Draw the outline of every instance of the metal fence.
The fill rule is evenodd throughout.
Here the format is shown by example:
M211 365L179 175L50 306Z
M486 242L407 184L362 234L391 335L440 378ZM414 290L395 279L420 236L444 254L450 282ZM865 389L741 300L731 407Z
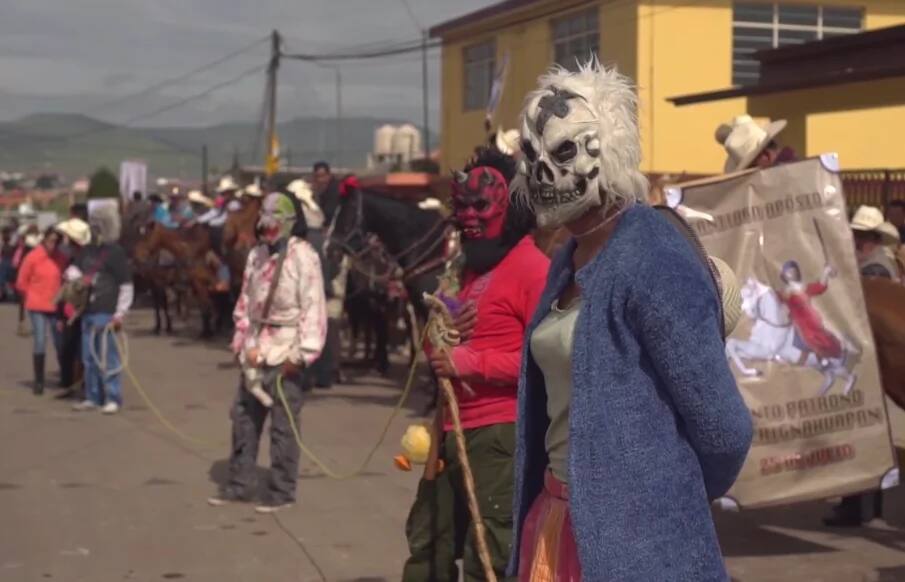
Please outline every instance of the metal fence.
M891 200L905 200L905 169L889 169L887 170L855 170L843 171L841 174L846 202L850 212L854 212L857 207L863 205L873 206L884 209Z

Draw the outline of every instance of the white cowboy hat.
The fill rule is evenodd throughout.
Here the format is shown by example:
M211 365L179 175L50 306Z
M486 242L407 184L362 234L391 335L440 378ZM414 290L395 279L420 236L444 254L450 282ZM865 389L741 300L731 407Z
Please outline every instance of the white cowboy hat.
M232 191L239 190L239 186L233 178L232 176L226 175L221 178L215 191L219 194L228 191Z
M204 195L201 191L197 190L193 190L188 193L187 198L190 203L194 203L202 205L211 208L214 206L214 201Z
M263 196L263 191L257 181L250 183L242 192L242 195L245 195L256 198L259 198Z
M901 243L901 239L899 231L893 224L887 221L884 221L877 230L886 241L886 246L893 246L897 248Z
M88 223L78 218L71 218L56 225L55 230L67 237L74 243L80 246L85 246L91 242L91 231Z
M882 212L879 208L870 206L862 205L857 210L851 221L850 226L852 230L864 232L875 232L880 235L883 245L892 245L900 243L898 235L894 226L886 222ZM885 224L889 224L889 227L885 227Z
M715 135L717 142L723 146L728 156L724 166L724 173L730 173L747 169L763 151L787 125L786 120L777 120L769 123L764 126L758 123L749 115L742 115L734 118L731 123L720 125L717 129Z
M509 130L505 131L500 128L496 133L495 140L495 147L501 152L506 155L513 156L520 150L519 141L520 135L518 130Z
M302 210L305 216L307 225L311 228L322 228L325 218L322 210L315 200L312 188L304 179L295 179L286 186L286 190L295 196L302 204Z
M443 204L436 198L432 197L428 197L418 203L418 208L425 210L439 210L443 208Z

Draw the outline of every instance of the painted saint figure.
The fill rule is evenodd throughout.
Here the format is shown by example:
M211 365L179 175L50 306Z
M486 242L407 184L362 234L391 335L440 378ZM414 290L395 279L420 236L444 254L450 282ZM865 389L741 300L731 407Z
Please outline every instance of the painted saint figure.
M796 347L803 351L802 360L806 358L808 353L812 352L823 361L830 359L840 358L843 354L843 347L838 337L828 330L819 311L812 305L811 298L825 293L828 289L828 280L836 275L835 269L829 265L825 267L820 281L808 284L803 283L800 266L796 261L790 260L783 265L780 276L786 288L776 291L783 303L787 305L796 333Z

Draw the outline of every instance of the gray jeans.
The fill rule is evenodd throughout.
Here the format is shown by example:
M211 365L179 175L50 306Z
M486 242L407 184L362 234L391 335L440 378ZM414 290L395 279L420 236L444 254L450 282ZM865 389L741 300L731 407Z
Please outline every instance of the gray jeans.
M300 451L291 427L289 417L276 389L276 380L281 368L263 367L263 387L274 400L273 409L267 409L244 387L244 377L240 382L239 391L231 413L233 422L232 433L232 448L229 464L229 478L228 487L240 496L251 498L254 492L256 463L260 439L267 414L271 414L270 434L271 442L270 450L271 464L267 501L274 503L289 503L295 501ZM299 414L302 404L300 376L283 377L282 385L295 425L299 427Z

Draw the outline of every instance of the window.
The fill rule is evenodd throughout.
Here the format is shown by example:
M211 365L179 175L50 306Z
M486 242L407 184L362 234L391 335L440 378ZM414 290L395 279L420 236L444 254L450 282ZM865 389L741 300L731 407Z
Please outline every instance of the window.
M495 56L496 50L494 41L487 41L482 43L469 46L463 49L464 72L464 110L470 110L481 109L485 107L489 98L495 71Z
M597 56L599 48L599 25L597 8L593 8L552 20L552 34L554 50L554 62L570 70L577 70L578 63L584 63L592 56Z
M734 85L747 85L756 84L759 78L759 63L753 54L760 50L796 44L861 32L863 28L863 10L859 8L804 5L781 2L746 2L736 1L733 6L733 59L732 72Z

